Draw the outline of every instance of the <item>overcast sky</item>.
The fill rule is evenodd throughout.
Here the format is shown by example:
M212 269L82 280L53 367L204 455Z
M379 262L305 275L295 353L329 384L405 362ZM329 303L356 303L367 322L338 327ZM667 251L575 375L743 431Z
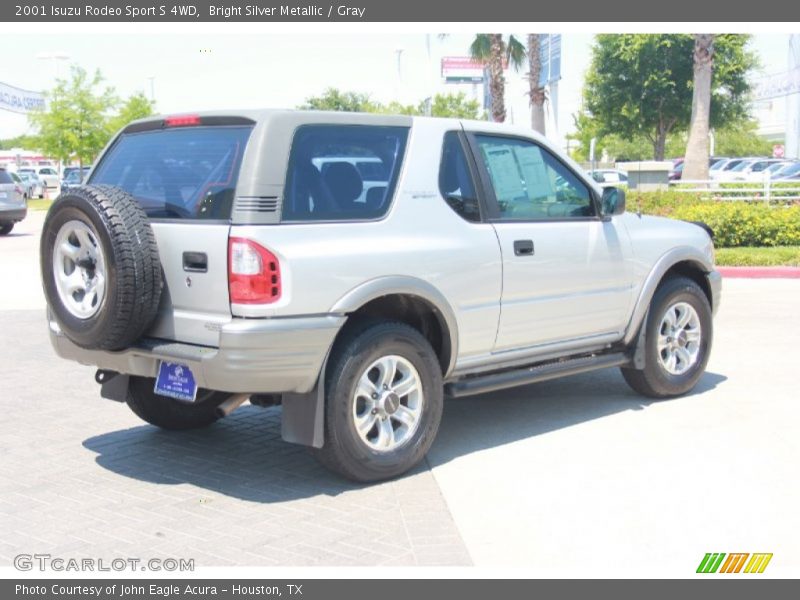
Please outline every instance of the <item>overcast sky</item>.
M31 90L48 90L58 73L65 76L71 62L92 71L97 67L122 97L141 90L149 96L152 76L158 112L168 113L220 108L295 107L308 96L318 94L329 86L370 93L374 99L386 102L396 98L404 102L416 102L435 92L462 90L472 95L472 86L445 86L439 79L440 57L465 55L473 35L460 33L441 38L435 34L305 34L297 33L146 34L118 33L113 35L64 33L43 37L4 33L0 38L0 52L4 58L0 70L0 82ZM570 129L571 115L580 108L580 91L589 56L592 34L567 34L563 36L562 81L559 88L560 138ZM788 34L760 34L753 37L752 47L760 57L765 74L786 71ZM512 76L508 98L512 120L527 125L529 116L521 75ZM27 132L27 118L0 110L0 139ZM36 58L43 53L62 53L70 56L66 62ZM400 77L397 68L398 49L400 53Z

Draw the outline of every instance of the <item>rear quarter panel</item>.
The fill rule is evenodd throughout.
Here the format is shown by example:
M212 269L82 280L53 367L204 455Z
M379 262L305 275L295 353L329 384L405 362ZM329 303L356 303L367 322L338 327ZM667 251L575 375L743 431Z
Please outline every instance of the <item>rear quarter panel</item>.
M460 128L457 121L426 120L412 127L394 199L387 215L378 221L323 223L286 223L279 225L233 225L230 235L251 238L273 251L280 259L283 290L281 300L268 307L251 308L234 305L233 315L281 317L331 313L347 295L379 278L421 280L441 292L455 316L458 329L459 356L490 351L496 335L501 287L501 262L497 238L490 224L469 224L451 210L439 193L438 176L444 132Z

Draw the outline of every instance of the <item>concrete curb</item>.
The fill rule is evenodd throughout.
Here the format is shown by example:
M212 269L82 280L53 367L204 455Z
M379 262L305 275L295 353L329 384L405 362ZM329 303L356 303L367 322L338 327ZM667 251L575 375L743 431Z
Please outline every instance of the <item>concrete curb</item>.
M724 278L752 278L756 279L767 278L796 279L800 279L800 267L785 267L781 266L777 267L723 267L721 266L716 269L721 273Z

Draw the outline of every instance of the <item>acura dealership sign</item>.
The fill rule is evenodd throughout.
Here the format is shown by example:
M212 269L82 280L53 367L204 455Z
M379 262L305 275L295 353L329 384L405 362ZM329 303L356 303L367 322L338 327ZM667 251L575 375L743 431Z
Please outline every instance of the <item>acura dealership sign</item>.
M44 109L45 105L45 101L44 97L41 93L25 90L0 82L0 109L6 110L19 113L28 113L34 110Z

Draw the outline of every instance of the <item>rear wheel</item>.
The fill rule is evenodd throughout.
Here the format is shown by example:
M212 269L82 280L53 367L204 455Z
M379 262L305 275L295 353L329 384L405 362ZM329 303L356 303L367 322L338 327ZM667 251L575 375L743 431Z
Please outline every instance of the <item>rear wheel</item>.
M130 409L141 419L160 428L168 430L186 430L202 428L214 423L219 417L216 411L217 407L230 397L230 394L202 389L197 390L197 400L192 403L181 401L154 393L155 382L154 378L137 377L131 376L126 401Z
M4 223L0 223L0 235L7 235L13 230L14 224L13 222L2 222Z
M707 366L712 339L712 315L708 300L701 288L689 278L677 277L664 282L657 291L651 303L645 334L645 369L621 368L625 381L636 391L651 398L665 398L679 396L693 389Z
M443 390L441 371L437 357L427 340L416 330L404 324L391 322L368 326L339 344L332 356L326 378L325 447L312 451L322 464L347 478L358 481L376 481L395 477L407 471L421 461L433 442L441 419Z

